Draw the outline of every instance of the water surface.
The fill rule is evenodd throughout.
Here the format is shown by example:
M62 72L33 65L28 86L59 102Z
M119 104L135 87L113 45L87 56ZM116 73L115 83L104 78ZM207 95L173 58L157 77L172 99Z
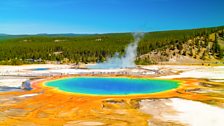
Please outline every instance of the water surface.
M179 85L177 81L167 80L162 80L142 79L122 78L111 78L91 77L79 77L77 78L68 78L57 80L46 82L46 86L54 87L62 91L76 93L82 94L99 95L128 95L147 94L159 92L160 92L172 89L177 88Z
M49 70L49 68L33 68L35 69L31 69L29 70L36 71L40 71Z

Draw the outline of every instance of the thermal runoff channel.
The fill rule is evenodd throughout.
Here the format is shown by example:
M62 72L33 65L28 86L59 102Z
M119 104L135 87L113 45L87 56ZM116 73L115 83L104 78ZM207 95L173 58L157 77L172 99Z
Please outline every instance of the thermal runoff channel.
M168 80L159 80L147 79L119 78L111 78L91 77L78 77L76 78L67 78L56 80L50 81L45 83L46 86L54 87L62 91L75 93L79 94L100 95L134 95L147 94L165 91L177 88L180 84L176 81Z

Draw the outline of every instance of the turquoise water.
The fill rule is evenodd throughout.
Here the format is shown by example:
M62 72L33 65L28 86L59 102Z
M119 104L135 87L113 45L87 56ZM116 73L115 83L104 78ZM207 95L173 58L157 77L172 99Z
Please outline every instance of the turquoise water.
M176 88L179 86L178 82L174 81L166 80L158 80L142 79L122 78L111 78L83 77L80 77L76 78L68 78L57 80L46 82L46 86L54 87L57 88L62 91L76 93L82 94L99 95L128 95L147 94L159 92L160 92Z
M40 71L49 70L49 68L35 68L33 69L29 69L35 71Z

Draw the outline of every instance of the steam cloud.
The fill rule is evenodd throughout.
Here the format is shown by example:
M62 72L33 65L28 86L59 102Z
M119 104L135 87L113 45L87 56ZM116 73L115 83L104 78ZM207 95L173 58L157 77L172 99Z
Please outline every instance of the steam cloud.
M115 55L113 57L102 63L97 64L93 66L90 66L90 68L109 69L107 68L131 68L135 67L135 61L137 54L137 50L138 44L142 37L143 37L144 33L133 33L134 38L134 42L130 43L125 50L125 55L121 57L120 58L119 53L115 53Z

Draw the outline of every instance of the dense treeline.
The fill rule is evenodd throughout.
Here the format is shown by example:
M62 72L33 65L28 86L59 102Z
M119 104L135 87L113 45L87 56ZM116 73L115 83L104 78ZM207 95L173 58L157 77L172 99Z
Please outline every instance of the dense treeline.
M123 56L125 47L134 39L131 33L117 33L115 34L110 34L79 36L69 36L65 37L51 36L30 36L10 39L0 40L0 64L20 64L38 62L42 63L48 61L55 61L75 63L80 63L101 62L105 61L107 57L112 57L117 51ZM216 27L212 28L208 28L188 30L165 31L159 32L154 32L146 33L144 37L139 44L138 49L138 55L142 55L151 51L158 48L162 48L170 44L180 44L187 40L195 37L199 35L207 35L214 32L224 28L224 27Z
M35 61L42 62L47 60L50 61L59 61L66 60L66 62L71 62L76 63L81 62L85 63L92 62L101 62L107 59L105 58L111 56L116 52L123 53L126 45L133 39L132 35L128 33L124 33L120 34L109 34L90 36L65 37L55 37L37 36L33 36L22 38L2 40L0 43L0 61L5 64L10 64L30 63Z

